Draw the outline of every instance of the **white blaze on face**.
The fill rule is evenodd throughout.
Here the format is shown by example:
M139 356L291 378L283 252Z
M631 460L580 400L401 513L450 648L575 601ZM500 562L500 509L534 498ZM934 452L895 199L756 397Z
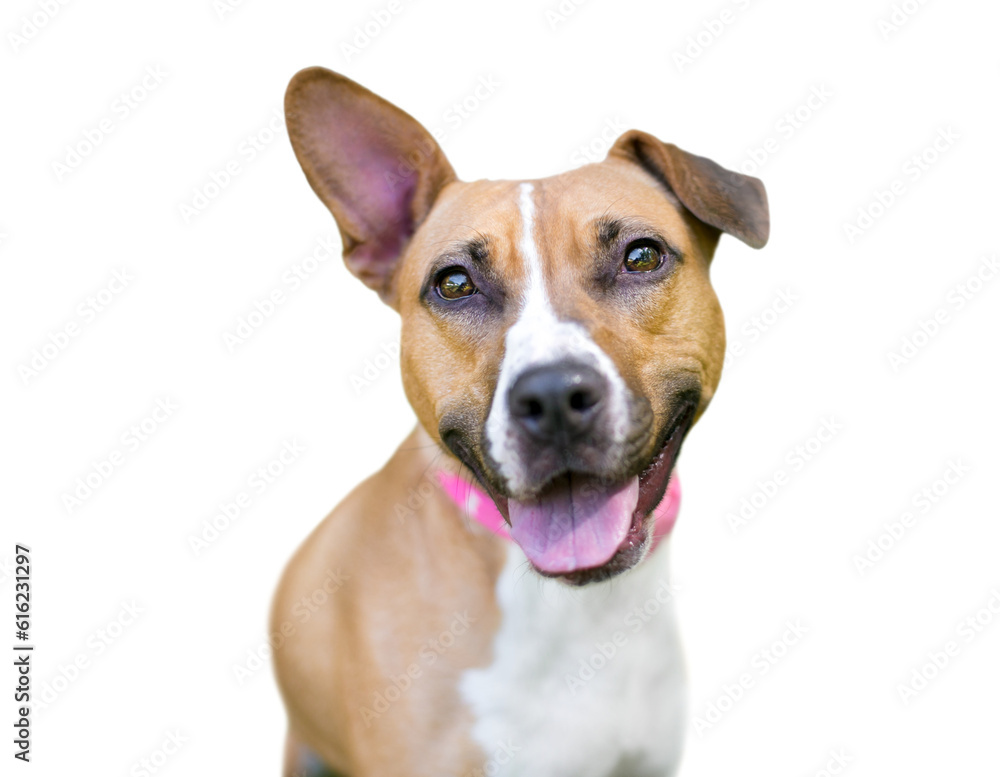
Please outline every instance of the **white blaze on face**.
M515 324L506 333L504 355L497 386L485 427L486 442L490 454L511 491L516 495L529 486L526 462L521 461L516 442L517 437L509 411L508 396L511 386L527 369L571 359L595 368L608 382L607 410L610 423L609 453L614 455L625 439L627 433L628 413L626 387L612 360L591 338L586 329L578 323L558 320L545 289L542 261L534 237L534 218L533 185L523 182L519 188L519 204L522 226L519 248L525 267L526 284L521 300L521 312Z

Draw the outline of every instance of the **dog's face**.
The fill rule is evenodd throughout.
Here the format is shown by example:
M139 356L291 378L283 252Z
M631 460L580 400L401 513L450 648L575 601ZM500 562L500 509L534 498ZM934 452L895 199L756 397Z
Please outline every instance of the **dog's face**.
M511 524L511 534L539 572L579 584L607 578L640 562L650 543L650 515L663 496L683 437L711 399L719 380L725 347L723 318L709 280L709 263L722 230L758 248L767 241L768 217L763 185L635 130L621 136L605 161L543 180L460 183L432 137L409 116L344 77L316 68L299 73L289 87L285 107L294 148L311 184L338 219L348 266L400 313L402 371L406 392L424 428L473 472Z

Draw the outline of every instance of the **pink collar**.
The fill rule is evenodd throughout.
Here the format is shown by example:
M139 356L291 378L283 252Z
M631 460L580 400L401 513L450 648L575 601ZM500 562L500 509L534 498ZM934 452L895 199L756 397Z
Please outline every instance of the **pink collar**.
M506 539L510 539L507 524L493 501L482 489L458 475L441 470L436 474L444 491L466 515L477 522L491 532ZM660 541L669 535L676 521L680 503L680 483L675 471L671 476L664 498L654 510L654 534L651 550L656 548Z

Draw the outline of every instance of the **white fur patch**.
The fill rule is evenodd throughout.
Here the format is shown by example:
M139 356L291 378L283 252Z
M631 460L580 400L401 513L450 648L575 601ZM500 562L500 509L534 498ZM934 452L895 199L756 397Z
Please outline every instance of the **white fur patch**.
M519 207L522 219L522 229L519 249L525 265L527 281L519 317L506 334L504 356L495 393L485 427L486 443L499 471L515 494L523 490L527 481L527 465L519 459L507 399L510 387L526 369L567 358L576 359L598 370L606 379L609 385L608 412L611 424L610 453L626 439L628 423L627 390L612 360L591 338L586 329L577 323L558 320L545 289L542 261L534 237L534 206L531 183L521 183L519 190Z
M532 573L520 548L510 542L507 561L496 588L503 619L493 645L493 662L488 668L466 671L459 689L476 718L472 734L487 755L502 746L515 755L503 764L497 761L487 773L504 777L665 777L673 774L680 759L687 705L684 673L668 579L668 547L662 547L632 570L611 580L575 589Z

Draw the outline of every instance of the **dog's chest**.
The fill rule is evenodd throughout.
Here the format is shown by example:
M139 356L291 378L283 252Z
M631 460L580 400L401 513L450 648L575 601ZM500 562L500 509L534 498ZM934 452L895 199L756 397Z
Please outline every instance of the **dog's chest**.
M661 548L632 571L608 582L575 589L539 577L530 571L521 550L511 543L506 564L496 588L503 619L494 641L491 666L465 672L460 691L476 717L472 734L487 755L482 772L490 775L545 777L652 777L672 774L680 756L685 710L685 682L672 605L673 590L667 575L667 548Z

